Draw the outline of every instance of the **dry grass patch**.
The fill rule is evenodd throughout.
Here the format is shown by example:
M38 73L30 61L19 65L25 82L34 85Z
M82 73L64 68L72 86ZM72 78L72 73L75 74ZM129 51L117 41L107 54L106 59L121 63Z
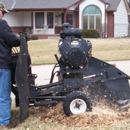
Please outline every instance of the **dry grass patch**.
M32 64L38 65L39 64L51 64L56 63L56 61L54 55L54 54L58 53L58 49L57 44L58 46L57 42L58 44L58 39L50 40L52 39L45 40L46 39L42 40L30 41L28 42L29 52L31 56L32 62Z
M92 45L92 55L95 57L105 61L122 60L130 60L130 38L115 38L117 39L111 38L107 38L109 39L88 39L91 41ZM56 58L55 60L54 54L59 54L58 49L58 45L59 39L44 39L42 40L30 41L28 42L29 52L31 56L32 62L33 65L46 64L51 64L56 63Z
M30 113L30 116L23 123L18 125L16 128L12 129L13 130L129 130L130 128L130 124L129 120L130 116L130 111L126 112L119 113L119 112L110 108L109 106L102 102L97 102L99 103L95 106L93 106L93 110L92 112L88 112L81 114L73 115L69 117L66 116L63 111L62 104L63 103L60 103L55 106L51 107L50 106L46 107L32 107L29 109ZM12 114L13 116L13 120L18 122L18 108L14 108L13 106Z

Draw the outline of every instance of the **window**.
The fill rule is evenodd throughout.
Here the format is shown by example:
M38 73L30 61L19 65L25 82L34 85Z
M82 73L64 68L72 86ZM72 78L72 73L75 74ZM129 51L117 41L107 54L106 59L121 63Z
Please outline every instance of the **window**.
M48 12L47 15L47 25L50 27L48 28L53 28L53 12Z
M99 8L93 5L89 5L91 6L88 6L84 9L83 14L83 29L96 29L100 26L101 22L101 12Z
M44 22L44 13L36 13L36 28L43 28Z

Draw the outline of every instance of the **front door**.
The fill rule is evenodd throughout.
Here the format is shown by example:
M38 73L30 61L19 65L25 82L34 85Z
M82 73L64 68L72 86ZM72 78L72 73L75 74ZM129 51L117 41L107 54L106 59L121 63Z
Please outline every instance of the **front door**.
M73 14L67 14L66 17L66 22L67 22L72 25L73 25Z

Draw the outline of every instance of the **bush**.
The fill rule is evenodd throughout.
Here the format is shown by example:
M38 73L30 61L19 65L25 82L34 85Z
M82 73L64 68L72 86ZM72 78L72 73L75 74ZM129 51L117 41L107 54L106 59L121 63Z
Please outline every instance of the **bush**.
M27 35L27 41L30 41L31 40L31 36L29 35Z
M38 36L36 35L32 35L30 39L33 40L38 40Z
M93 30L83 29L82 33L82 37L85 38L98 38L99 36L99 32L98 34L97 30Z

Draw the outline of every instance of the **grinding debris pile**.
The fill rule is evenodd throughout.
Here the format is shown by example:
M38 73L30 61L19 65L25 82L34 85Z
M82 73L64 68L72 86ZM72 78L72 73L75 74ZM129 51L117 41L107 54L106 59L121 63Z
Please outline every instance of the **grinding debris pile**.
M41 110L43 114L41 117L41 120L45 122L57 122L65 126L72 127L72 126L81 127L89 127L104 126L109 125L120 122L125 120L130 119L130 113L129 111L125 112L121 112L114 110L113 110L109 107L103 104L99 104L95 106L93 106L93 108L92 112L88 112L81 114L73 115L69 117L67 117L64 113L62 105L62 103L60 103L55 106L51 107L46 107L40 108L43 110Z

